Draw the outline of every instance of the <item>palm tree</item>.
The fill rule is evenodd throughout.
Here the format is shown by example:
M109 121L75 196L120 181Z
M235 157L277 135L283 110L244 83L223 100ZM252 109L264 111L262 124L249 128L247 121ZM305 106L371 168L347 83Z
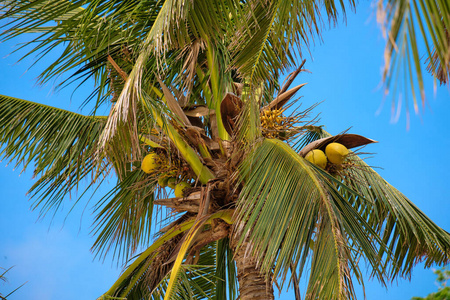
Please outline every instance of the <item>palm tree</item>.
M5 157L33 168L39 179L30 191L42 213L58 209L66 195L77 189L80 180L89 179L89 188L98 187L109 173L114 172L118 179L117 186L96 205L96 239L93 248L100 255L110 251L129 262L121 276L101 299L199 299L203 298L226 299L273 299L273 284L281 286L292 281L298 293L298 278L308 277L306 299L355 299L353 280L364 281L359 264L361 258L367 262L372 273L383 284L400 276L408 276L417 262L424 261L426 266L449 263L450 235L436 225L402 194L386 182L353 151L340 160L317 166L314 158L305 159L310 151L324 149L334 141L352 149L375 141L349 133L331 136L318 125L309 108L300 111L294 97L303 85L291 87L293 80L302 71L304 60L281 86L279 75L296 64L296 59L320 32L325 21L336 22L339 14L356 7L354 2L314 1L150 1L99 1L35 0L31 1L3 1L2 18L10 20L2 35L5 40L31 32L30 54L46 55L56 47L63 52L40 76L40 83L70 73L59 85L94 78L97 87L87 101L92 103L92 113L87 116L7 96L0 96L0 139ZM389 32L387 47L387 67L400 61L407 67L415 65L420 89L422 81L414 25L418 23L427 46L432 73L446 74L450 58L447 32L449 8L445 1L393 0L387 2L386 17L381 19ZM158 217L165 223L151 244L151 228ZM399 68L389 67L385 73L387 88ZM111 106L108 117L97 115L100 108ZM175 198L166 186L175 187ZM136 253L141 245L147 248L141 253Z

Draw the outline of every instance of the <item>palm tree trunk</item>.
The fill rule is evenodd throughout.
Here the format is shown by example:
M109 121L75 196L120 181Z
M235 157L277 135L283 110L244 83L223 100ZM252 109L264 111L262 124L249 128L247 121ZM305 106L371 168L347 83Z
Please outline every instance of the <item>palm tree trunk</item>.
M265 275L260 273L260 269L257 265L257 260L246 252L250 243L244 242L235 252L235 260L236 262L239 285L240 300L256 300L254 299L263 300L274 300L274 295L273 286L271 281L266 280Z

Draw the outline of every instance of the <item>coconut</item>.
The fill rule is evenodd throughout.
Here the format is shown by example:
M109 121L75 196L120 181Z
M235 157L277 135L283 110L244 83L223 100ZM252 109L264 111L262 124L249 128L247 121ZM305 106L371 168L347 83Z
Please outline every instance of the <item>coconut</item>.
M339 143L333 142L335 143L331 143L326 146L325 152L328 158L328 160L334 164L342 164L346 156L348 155L349 151L345 146Z
M167 179L167 186L173 189L175 188L177 179L175 177L171 177Z
M174 190L175 196L176 197L182 197L184 196L184 192L186 188L190 188L192 186L189 183L185 182L179 182L175 187L175 192Z
M155 171L160 166L159 159L158 155L155 153L151 153L147 155L146 155L143 160L141 164L141 169L146 173L151 173Z
M324 152L318 149L315 149L310 151L306 154L305 159L315 164L321 168L324 170L327 164L327 158Z
M170 178L165 175L161 175L158 180L158 184L162 187L166 187L169 179Z

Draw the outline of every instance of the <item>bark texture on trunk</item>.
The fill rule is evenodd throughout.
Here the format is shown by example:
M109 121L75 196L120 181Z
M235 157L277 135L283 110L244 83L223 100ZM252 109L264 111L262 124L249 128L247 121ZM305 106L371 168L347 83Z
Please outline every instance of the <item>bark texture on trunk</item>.
M263 274L260 273L260 269L258 268L256 259L249 255L246 251L248 243L243 243L235 253L235 260L236 262L239 285L240 300L252 300L256 299L267 300L274 300L274 292L272 282L268 282Z

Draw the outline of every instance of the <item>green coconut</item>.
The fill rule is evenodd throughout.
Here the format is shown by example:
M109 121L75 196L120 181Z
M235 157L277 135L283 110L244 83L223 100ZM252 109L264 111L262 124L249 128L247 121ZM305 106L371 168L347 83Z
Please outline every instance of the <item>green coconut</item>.
M324 152L318 149L315 149L310 151L306 154L305 159L318 166L324 170L327 164L327 158Z
M185 182L179 182L175 187L175 192L174 190L175 196L176 197L184 197L184 192L186 188L190 188L192 186L189 183Z
M174 177L169 177L167 181L167 186L173 189L175 188L177 179Z
M349 152L349 150L343 145L339 143L334 143L327 144L325 151L329 161L334 164L342 164Z
M169 184L167 184L170 177L164 176L166 175L161 175L158 180L158 183L161 187L165 187Z
M151 153L147 155L146 155L143 160L141 164L141 168L144 172L148 174L153 172L160 167L160 163L159 162L160 160L157 154L155 153Z

